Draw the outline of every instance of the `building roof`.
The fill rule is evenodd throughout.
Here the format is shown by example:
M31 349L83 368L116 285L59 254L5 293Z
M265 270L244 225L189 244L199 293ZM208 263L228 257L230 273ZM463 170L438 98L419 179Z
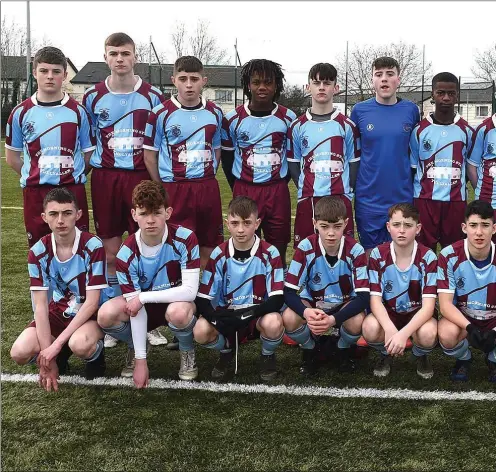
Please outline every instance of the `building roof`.
M136 74L156 86L162 85L163 87L172 86L171 77L173 70L173 64L165 64L161 66L152 63L151 80L149 74L149 64L143 63L138 63L135 67ZM110 74L110 70L105 62L88 62L76 75L70 82L74 84L95 84L104 80ZM207 85L218 87L234 87L234 66L216 65L204 65L205 74L208 79ZM237 87L241 86L240 68L237 68Z
M1 61L1 78L5 80L26 80L26 56L2 56ZM68 66L70 66L77 74L78 70L70 59L66 58L68 62Z

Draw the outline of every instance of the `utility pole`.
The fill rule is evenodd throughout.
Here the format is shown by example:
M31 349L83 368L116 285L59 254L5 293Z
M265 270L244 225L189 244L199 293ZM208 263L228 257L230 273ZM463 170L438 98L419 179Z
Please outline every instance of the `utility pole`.
M30 4L29 0L27 0L27 22L26 29L27 33L26 38L26 77L27 81L26 86L26 97L30 97L32 94L32 90L31 67L31 44L30 21Z
M345 110L345 116L348 116L347 108L348 96L348 40L346 43L346 56L345 75L345 104L344 102Z

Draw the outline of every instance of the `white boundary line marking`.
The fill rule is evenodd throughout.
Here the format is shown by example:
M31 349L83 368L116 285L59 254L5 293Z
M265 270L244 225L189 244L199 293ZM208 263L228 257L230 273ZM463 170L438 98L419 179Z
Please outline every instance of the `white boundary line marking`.
M250 394L254 393L292 395L297 396L310 396L340 398L362 398L439 401L454 401L458 400L483 401L496 401L496 393L473 391L462 392L444 391L426 391L402 389L349 388L285 385L279 385L273 386L261 384L251 385L247 384L204 382L194 382L159 379L150 379L149 388L164 390L178 390L205 391L219 393L237 393ZM119 377L109 378L99 378L89 381L80 376L61 376L60 383L74 385L134 388L132 379L127 379ZM22 383L38 383L38 374L15 374L1 373L1 382Z

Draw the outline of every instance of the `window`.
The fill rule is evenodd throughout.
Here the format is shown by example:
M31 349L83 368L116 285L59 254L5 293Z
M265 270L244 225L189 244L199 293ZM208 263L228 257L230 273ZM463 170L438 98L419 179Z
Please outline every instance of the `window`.
M233 100L233 93L232 91L220 90L215 90L215 101L222 102L232 102Z
M484 105L480 106L476 106L476 116L479 117L487 117L489 114L489 108L487 105Z

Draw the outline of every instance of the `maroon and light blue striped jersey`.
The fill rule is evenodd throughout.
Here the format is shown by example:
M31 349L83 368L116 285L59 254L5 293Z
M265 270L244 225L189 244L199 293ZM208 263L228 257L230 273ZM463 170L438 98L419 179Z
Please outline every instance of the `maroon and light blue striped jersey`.
M290 124L296 119L296 115L290 110L283 106L277 104L270 115L261 117L252 116L247 103L234 109L224 117L222 131L222 149L234 151L234 161L232 171L234 177L248 183L265 183L284 179L288 172L287 155L287 135Z
M107 79L99 83L87 90L83 98L83 104L90 114L95 130L97 142L97 147L91 158L90 162L93 167L102 168L133 170L145 170L143 151L146 124L151 110L165 100L165 96L158 89L139 78L132 93L115 93L110 90Z
M7 122L5 147L15 151L23 151L23 162L20 181L21 187L30 187L42 185L66 185L86 182L84 157L82 153L91 151L95 149L95 140L91 125L91 121L86 110L72 98L65 94L60 105L50 106L39 106L35 94L14 108Z
M318 234L314 234L300 242L294 253L286 278L285 286L297 290L301 290L300 297L316 303L316 307L328 310L338 308L356 296L356 293L361 291L369 292L369 282L367 272L367 261L364 249L356 240L349 236L342 236L336 262L332 267L326 259L326 252Z
M283 294L284 284L284 276L281 258L277 249L265 241L255 236L255 243L251 250L250 257L244 261L234 260L235 249L231 238L214 249L203 273L198 296L211 300L214 307L239 309L263 303L270 296Z
M448 125L434 124L432 115L425 118L415 127L410 137L410 166L416 170L414 181L414 197L424 199L440 201L466 201L467 196L466 181L466 162L472 143L473 128L457 113L453 123Z
M329 120L321 122L313 121L309 110L292 123L288 135L289 140L287 157L289 162L298 162L302 166L298 185L298 199L334 195L344 195L353 200L353 191L350 185L350 179L349 164L360 160L360 143L359 134L354 123L337 110L331 116Z
M439 255L438 270L438 293L454 293L453 304L465 315L476 320L488 320L496 317L496 261L495 244L491 242L491 262L483 268L476 267L470 259L467 238L444 248Z
M404 270L399 269L396 264L396 256L393 242L388 242L380 245L373 249L370 255L368 267L371 295L381 296L385 307L388 313L399 314L408 314L419 310L422 306L422 298L437 298L437 258L432 250L415 241L413 249L411 262L408 268Z
M496 210L496 113L493 116L486 119L480 124L474 134L472 149L467 162L477 167L477 173L478 177L477 186L475 190L475 198L491 203L492 207Z
M197 109L184 108L174 96L171 99L154 108L148 119L146 127L144 148L158 151L158 165L160 177L164 182L174 182L195 179L214 179L218 166L218 162L215 155L215 150L221 148L221 133L223 114L221 109L212 102L202 98L202 107Z
M49 303L57 313L62 313L69 317L75 316L86 299L86 292L92 290L101 290L100 299L100 304L107 300L111 291L107 283L106 256L102 241L98 237L75 228L76 234L71 258L63 262L58 259L56 251L56 242L53 233L43 236L30 250L28 256L28 270L30 278L30 287L31 291L52 289L52 299Z
M141 237L141 229L129 236L120 248L116 258L116 273L123 296L128 297L146 291L160 291L182 285L182 273L189 271L199 271L200 265L199 249L196 235L190 230L185 227L167 224L159 252L154 257L146 257L143 253Z

